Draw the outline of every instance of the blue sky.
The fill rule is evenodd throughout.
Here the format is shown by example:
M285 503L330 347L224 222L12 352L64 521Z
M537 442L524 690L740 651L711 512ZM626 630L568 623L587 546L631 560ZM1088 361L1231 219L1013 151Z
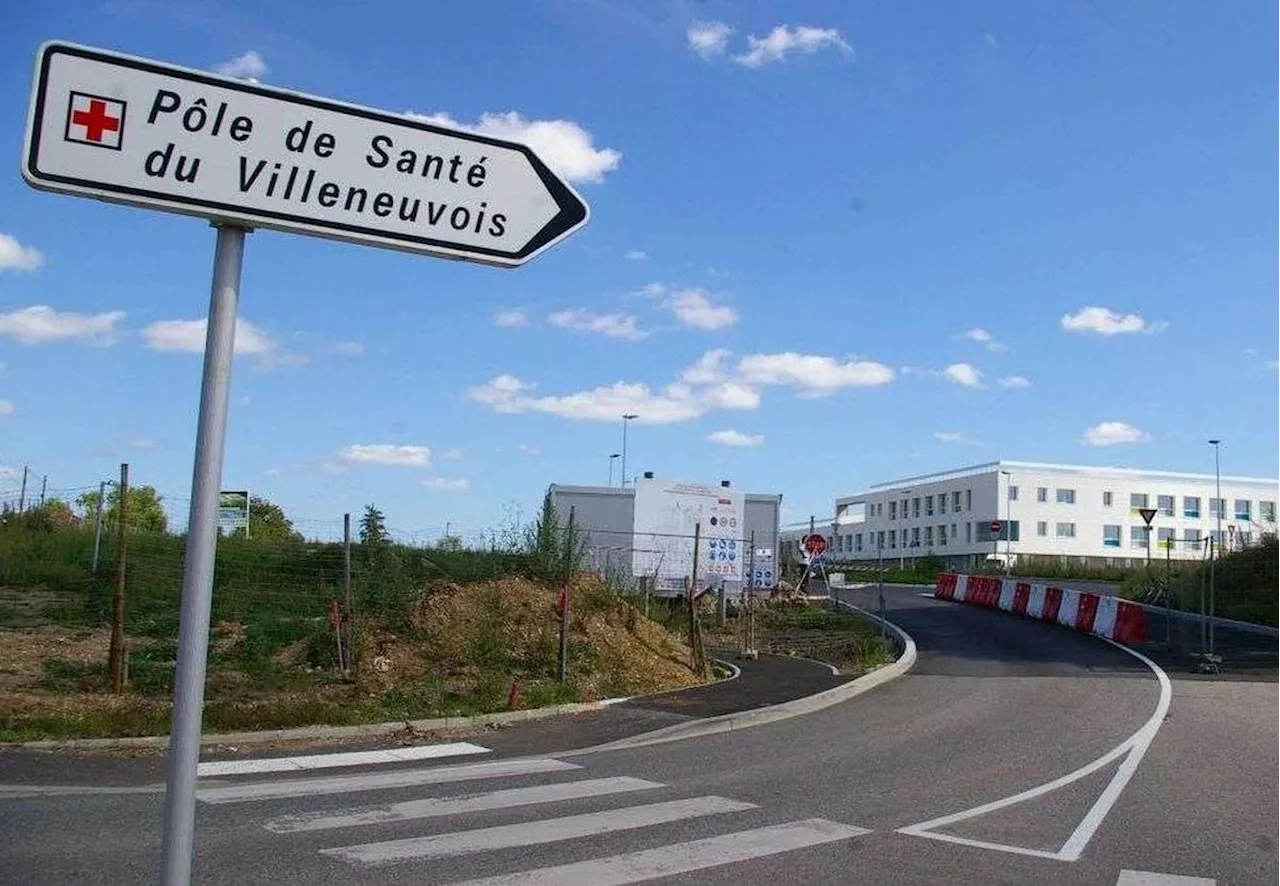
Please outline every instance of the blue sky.
M0 138L13 159L0 194L0 494L25 462L55 489L94 485L124 461L177 505L188 493L200 367L200 321L206 309L214 233L198 220L36 192L21 182L17 162L36 46L57 37L394 111L436 115L531 144L592 206L588 227L519 270L502 270L270 232L253 233L247 245L224 485L266 494L316 533L375 501L395 527L429 536L449 524L474 534L498 526L510 502L531 514L548 482L603 484L630 411L628 469L783 494L789 518L829 514L833 498L887 479L1000 458L1211 472L1210 436L1222 437L1224 473L1277 475L1277 16L1275 4L1136 2L1122 4L647 2L416 3L283 5L183 0L53 1L9 12L0 42Z

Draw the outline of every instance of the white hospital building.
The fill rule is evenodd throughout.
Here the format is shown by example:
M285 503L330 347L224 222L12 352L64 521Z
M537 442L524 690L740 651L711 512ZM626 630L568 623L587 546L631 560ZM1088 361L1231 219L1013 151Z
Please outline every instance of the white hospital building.
M834 523L819 530L829 537L830 559L837 562L875 561L879 557L904 561L934 554L953 569L970 568L988 558L1020 560L1044 558L1096 566L1134 567L1167 557L1182 560L1204 558L1210 537L1219 552L1255 544L1263 534L1275 534L1280 481L1272 479L1019 462L999 461L877 484L863 493L836 499ZM1149 531L1139 511L1150 508L1156 510ZM797 543L785 533L783 546Z

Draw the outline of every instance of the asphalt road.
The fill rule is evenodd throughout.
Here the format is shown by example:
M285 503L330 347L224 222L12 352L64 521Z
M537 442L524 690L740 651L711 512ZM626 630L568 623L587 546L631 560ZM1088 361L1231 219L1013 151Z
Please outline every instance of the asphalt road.
M841 705L763 727L604 754L532 752L515 740L487 756L310 773L220 777L203 781L195 880L204 883L448 883L537 871L513 882L599 884L673 875L668 882L896 884L1019 883L1117 884L1124 869L1242 884L1277 882L1277 726L1275 683L1172 679L1167 717L1151 720L1162 704L1162 682L1144 662L1095 638L994 612L920 597L918 590L888 590L887 615L916 638L920 659L911 674ZM0 791L0 883L134 883L152 880L158 863L161 796L155 792L5 797ZM873 589L842 593L844 598L873 609ZM1131 756L1135 732L1148 747L1140 761ZM1082 770L1083 776L1050 791L1042 787Z

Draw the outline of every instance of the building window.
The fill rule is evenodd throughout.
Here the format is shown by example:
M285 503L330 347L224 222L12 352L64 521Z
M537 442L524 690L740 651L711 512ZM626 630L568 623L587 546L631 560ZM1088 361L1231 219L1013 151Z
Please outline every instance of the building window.
M972 523L966 522L966 544L972 544Z
M938 495L939 514L947 514L947 493L943 493Z
M1036 500L1041 503L1047 502L1048 489L1045 487L1037 487Z
M972 510L972 489L965 489L965 508L967 512Z
M885 541L885 531L878 531L876 535L877 535L877 549L883 549Z
M904 520L908 518L908 500L904 498L901 500L900 507L900 518Z
M1216 551L1221 552L1225 545L1226 531L1213 530L1209 534L1213 545Z
M1272 524L1276 523L1276 502L1270 501L1259 501L1259 507L1260 521L1264 523L1268 523Z
M926 507L926 516L933 516L934 512L934 495L928 495L925 497Z
M1075 504L1076 498L1076 491L1073 489L1066 489L1060 488L1056 490L1056 501L1060 504Z
M1157 495L1157 508L1159 515L1164 516L1171 517L1175 516L1175 497L1171 495Z
M854 537L855 541L855 548L857 552L861 552L863 549L863 533L856 533Z
M926 526L924 530L924 543L926 548L933 548L933 526Z
M946 546L947 542L947 526L944 524L938 526L938 537L940 546Z
M952 511L959 514L961 510L961 494L959 490L952 493Z
M1144 493L1132 493L1130 496L1130 510L1144 509L1148 507L1148 495Z
M1240 531L1235 534L1237 542L1238 549L1243 549L1252 545L1253 541L1253 536L1251 531Z
M952 539L958 541L957 524L953 523L952 522L950 534Z
M912 500L912 514L913 518L919 518L920 514L920 498L915 496Z
M911 547L920 547L920 527L912 527Z
M1108 524L1103 526L1103 545L1107 547L1112 547L1117 548L1121 547L1122 526Z
M1201 499L1197 496L1184 496L1183 501L1183 516L1187 518L1200 518Z
M897 516L897 505L896 501L891 501L890 504L889 520L896 520Z
M1109 490L1103 492L1103 507L1109 507L1113 506L1113 492Z
M1135 548L1148 548L1147 531L1147 526L1135 526L1130 526L1130 547Z
M1044 521L1037 521L1037 536L1042 537L1046 537L1048 533L1047 528L1048 524Z
M897 530L890 530L888 534L888 540L889 542L888 547L892 549L897 547Z
M1247 521L1251 520L1252 516L1251 501L1247 499L1237 499L1234 503L1234 509L1235 519Z
M1225 499L1217 498L1210 498L1210 518L1225 518Z
M1075 523L1057 523L1055 527L1055 536L1058 538L1075 538L1076 534L1076 527Z
M1201 530L1197 529L1188 529L1184 531L1184 549L1191 551L1199 551L1202 547L1203 542L1202 539Z
M1018 487L1014 485L1010 485L1007 490L1007 497L1009 501L1018 501Z
M1174 529L1170 527L1159 527L1157 530L1157 549L1163 551L1169 551L1173 549L1174 543Z

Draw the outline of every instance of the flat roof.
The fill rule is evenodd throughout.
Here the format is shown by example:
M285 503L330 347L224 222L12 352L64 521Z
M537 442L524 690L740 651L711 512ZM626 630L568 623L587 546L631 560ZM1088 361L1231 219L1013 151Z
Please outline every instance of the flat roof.
M842 501L892 489L928 482L936 482L988 473L1004 469L1019 469L1078 474L1110 475L1138 479L1144 478L1203 482L1213 482L1218 479L1214 474L1177 472L1087 465L1074 465L1000 460L943 471L912 476L870 486L865 492L841 497L836 501ZM1273 478L1263 478L1229 475L1224 475L1220 477L1222 483L1237 485L1253 485L1280 486L1280 480Z

